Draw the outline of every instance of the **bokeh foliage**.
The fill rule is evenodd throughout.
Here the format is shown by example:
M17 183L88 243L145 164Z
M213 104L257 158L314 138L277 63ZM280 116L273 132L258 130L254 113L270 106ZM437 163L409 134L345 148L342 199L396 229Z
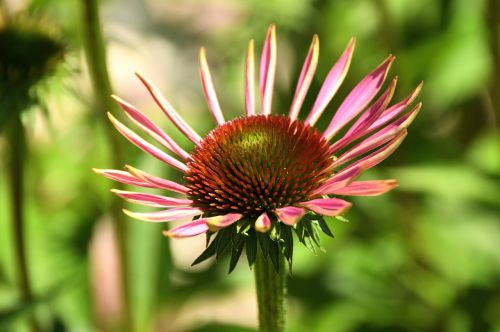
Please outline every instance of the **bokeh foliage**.
M196 67L198 47L205 45L220 100L227 118L243 115L243 60L247 40L254 37L260 46L269 22L278 26L278 68L274 109L284 114L288 110L299 71L313 33L319 33L321 48L318 70L301 116L312 103L326 73L351 36L357 36L357 47L346 82L318 126L324 128L343 96L390 52L398 56L390 75L399 75L395 101L405 97L422 79L425 83L420 99L425 104L400 150L365 178L398 178L400 188L382 197L354 199L354 206L348 214L349 223L327 220L336 238L322 238L325 251L314 254L297 245L290 285L290 331L500 331L500 136L498 129L500 112L499 67L500 10L493 0L301 0L211 1L109 0L102 2L103 31L108 41L108 64L117 94L132 101L154 117L187 148L192 147L161 117L132 74L138 69L153 77L183 116L201 133L207 133L213 125L203 98ZM37 301L23 305L17 302L3 157L0 166L0 330L25 331L23 319L33 308L49 331L74 331L105 330L110 326L98 315L91 289L91 271L96 265L88 258L93 236L108 216L111 183L92 174L91 167L110 167L113 153L106 144L104 126L93 103L81 46L81 8L77 1L35 0L21 10L48 16L62 28L69 43L66 59L70 74L46 91L44 103L48 107L49 119L40 119L35 109L24 118L28 133L27 226L31 270ZM130 273L136 331L250 331L244 312L214 310L221 301L234 301L235 295L244 289L252 306L253 275L243 263L228 277L225 263L191 270L188 265L202 250L204 238L196 250L185 244L169 244L159 231L165 227L128 220L130 231ZM174 179L179 175L127 145L125 162ZM173 245L172 258L168 246Z

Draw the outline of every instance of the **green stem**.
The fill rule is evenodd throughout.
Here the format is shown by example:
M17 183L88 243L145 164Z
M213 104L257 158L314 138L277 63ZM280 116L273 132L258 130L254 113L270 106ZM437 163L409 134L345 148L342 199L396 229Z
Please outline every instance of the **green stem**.
M122 147L120 143L119 138L107 117L106 112L117 108L110 97L112 93L112 89L107 69L106 60L106 52L102 34L101 26L97 2L96 0L81 0L83 5L82 26L84 36L85 52L96 101L103 124L105 124L109 147L113 158L112 163L114 168L120 168L122 160ZM121 280L123 303L123 329L133 330L133 326L129 283L128 276L127 233L127 224L122 212L123 202L118 198L114 198L111 205L111 211L114 222L114 226L118 241L121 271Z
M270 260L264 258L262 252L259 247L255 264L255 275L257 299L258 304L259 326L259 331L264 332L281 332L285 331L286 303L286 291L287 273L285 267L283 255L280 255L280 273L276 272Z
M10 121L6 131L8 136L7 141L9 160L8 168L9 170L9 181L12 219L12 227L14 246L15 262L17 265L17 276L19 283L21 298L24 303L30 303L34 301L29 275L27 254L25 238L24 205L24 169L25 139L23 126L19 116L14 116ZM30 317L31 331L41 331L34 314Z

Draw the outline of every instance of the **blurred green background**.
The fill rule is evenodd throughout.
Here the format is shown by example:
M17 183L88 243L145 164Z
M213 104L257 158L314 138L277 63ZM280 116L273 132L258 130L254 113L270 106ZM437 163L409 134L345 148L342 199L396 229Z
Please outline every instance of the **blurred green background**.
M185 119L200 133L206 134L214 125L204 100L197 68L197 50L204 45L226 119L243 115L243 67L247 40L256 38L258 55L269 23L278 24L278 65L273 112L287 113L300 69L313 34L319 33L321 49L318 70L300 117L305 117L327 72L352 36L357 37L357 48L345 83L317 126L323 130L341 100L356 83L390 53L398 56L389 76L400 76L394 100L402 100L422 79L426 83L419 99L424 106L399 151L377 168L368 172L365 178L397 178L401 187L381 197L354 198L354 207L346 214L350 222L330 221L336 239L323 238L324 253L314 254L297 245L289 290L289 331L500 331L500 136L497 129L500 112L500 2L496 0L259 0L249 1L212 0L108 0L99 2L109 72L114 93L140 107L189 150L193 147L164 118L133 74L137 70L152 78ZM34 316L41 331L255 331L257 317L252 273L243 260L231 275L227 275L227 262L191 268L190 263L204 248L204 238L170 241L161 235L162 226L125 219L128 286L131 318L129 327L124 329L119 267L110 213L114 199L108 190L116 184L95 175L90 168L111 168L116 160L100 105L92 86L83 47L84 30L90 23L83 15L83 0L3 0L2 28L16 17L32 18L64 44L64 62L44 81L29 92L38 98L22 115L27 147L18 151L25 156L25 225L28 267L34 294L28 299L20 299L9 205L9 181L6 119L0 137L0 331L29 331L29 319ZM177 180L181 176L113 134L123 150L118 165L128 164ZM13 98L3 76L1 119L12 110L6 100Z

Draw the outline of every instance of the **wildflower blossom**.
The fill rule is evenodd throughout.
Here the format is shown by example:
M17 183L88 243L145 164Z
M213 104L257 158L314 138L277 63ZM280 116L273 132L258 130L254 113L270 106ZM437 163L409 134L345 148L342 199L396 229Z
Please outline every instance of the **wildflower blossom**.
M313 78L318 61L319 39L314 36L302 68L288 116L272 114L272 98L277 57L275 27L271 24L264 44L260 64L260 107L258 113L254 93L254 42L249 41L245 69L245 116L230 120L224 118L212 81L204 49L200 51L199 66L203 90L211 113L218 126L202 138L186 123L152 83L142 75L137 75L163 112L180 131L194 143L194 150L189 153L184 150L142 112L118 97L113 97L135 125L172 154L170 154L145 140L110 114L110 119L119 132L136 146L184 174L184 183L177 183L129 166L124 170L95 170L101 175L123 183L146 188L155 188L181 194L182 198L135 192L113 190L116 194L131 202L163 209L155 212L126 212L130 217L153 222L166 222L184 218L195 219L163 233L168 236L178 238L195 236L204 233L215 237L195 263L230 249L232 254L230 267L232 271L244 247L251 266L255 260L257 242L278 269L277 256L282 253L291 263L293 248L292 229L299 241L309 246L317 241L317 231L332 235L322 216L336 217L344 213L351 205L343 196L372 196L382 194L398 186L396 180L356 181L361 173L383 161L400 145L407 133L406 129L418 113L421 103L404 112L420 91L421 84L405 99L389 106L396 84L396 77L378 98L373 101L381 88L394 58L391 54L381 64L358 83L341 104L323 134L313 127L324 112L345 78L353 55L355 40L351 40L328 74L310 111L303 122L298 116Z

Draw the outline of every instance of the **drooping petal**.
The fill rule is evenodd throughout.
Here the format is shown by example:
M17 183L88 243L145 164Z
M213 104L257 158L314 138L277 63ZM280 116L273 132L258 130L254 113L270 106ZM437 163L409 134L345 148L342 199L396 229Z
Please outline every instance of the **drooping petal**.
M142 74L136 73L136 75L141 81L149 92L157 104L164 113L179 130L184 133L184 135L197 145L200 145L201 138L178 114L172 106L153 84L146 78Z
M421 103L419 103L410 111L389 125L368 137L353 147L343 154L336 160L334 162L332 166L337 167L363 154L384 144L395 137L403 130L407 128L416 117L421 107Z
M339 172L323 183L324 184L313 192L312 196L319 196L327 194L330 194L337 189L342 188L346 186L357 178L363 172L365 168L361 165L357 165L356 167L352 167L348 169Z
M377 150L362 158L347 167L344 171L349 171L357 167L363 167L366 169L368 169L375 166L384 160L394 152L399 146L407 135L407 130L403 129L399 134L386 144Z
M287 206L289 207L285 207L277 209L274 212L280 221L290 226L293 226L303 218L305 214L305 209L293 206Z
M349 94L340 106L329 125L323 134L325 139L329 140L351 120L359 114L377 94L381 87L386 77L390 67L395 58L394 56L390 55L383 63L363 79Z
M202 211L196 208L172 208L172 209L150 212L134 212L124 209L124 213L133 218L140 220L151 222L165 222L172 221L184 218L197 216L203 213Z
M351 38L345 50L328 74L321 88L317 98L310 113L304 122L314 127L314 125L322 114L330 102L341 85L347 73L351 61L355 46L356 38Z
M241 219L243 215L242 214L234 213L228 213L230 214L216 216L212 217L204 218L208 226L211 231L216 231L221 228L224 228L228 226Z
M203 90L211 113L215 120L218 125L224 124L225 122L214 87L209 68L206 57L206 53L204 48L202 47L199 53L199 70L202 83Z
M205 233L209 230L209 228L204 219L199 219L194 221L181 225L170 230L164 231L162 232L164 236L175 238L183 238L190 237Z
M263 233L265 233L269 231L271 227L271 221L268 215L264 212L259 216L255 222L254 226L256 231Z
M389 180L382 180L360 181L356 181L349 184L348 186L335 190L332 194L340 195L355 196L375 196L383 194L397 187L398 185L397 181L393 179Z
M188 188L182 185L172 181L155 176L143 171L128 165L124 167L134 176L139 180L144 181L148 183L153 187L167 190L184 194L188 193Z
M175 198L152 194L146 193L135 192L112 189L111 191L121 197L130 202L135 203L142 204L147 206L162 207L189 207L193 202L192 200Z
M111 169L97 169L93 168L93 171L97 174L101 175L112 180L126 184L150 188L156 187L152 184L141 180L135 177L129 173L124 171Z
M268 30L261 57L260 70L260 81L261 103L261 113L265 115L271 114L272 99L276 67L276 56L277 51L276 42L276 29L274 24L271 24Z
M392 98L396 85L397 81L397 77L395 77L389 86L379 99L368 108L356 121L349 129L344 135L341 139L337 140L332 146L332 153L334 153L352 142L356 139L364 135L366 129L377 119L387 106Z
M404 129L396 125L391 125L386 128L367 138L351 148L337 159L333 163L332 167L338 167L343 164L350 161L355 158L360 156L386 143L390 140L394 138L400 132Z
M305 60L300 74L295 93L289 114L289 116L292 120L292 121L297 119L299 113L308 90L312 81L317 66L319 54L319 39L317 35L314 35L312 42Z
M126 102L117 96L113 95L111 96L125 112L129 118L145 132L151 137L153 138L162 145L185 160L188 160L189 154L184 150L168 135L162 130L147 116L132 105Z
M324 199L316 199L300 203L298 204L314 212L322 215L331 216L335 216L339 215L343 213L353 205L351 203L337 198L328 198Z
M397 116L402 112L403 112L406 107L413 102L420 92L424 83L422 81L413 92L403 100L399 103L395 104L384 111L378 119L365 130L367 132L376 129L385 124Z
M246 58L245 69L245 99L246 115L251 116L255 115L255 70L254 47L254 41L253 39L249 41Z
M108 112L108 116L110 120L115 127L122 135L139 148L144 151L163 162L176 168L183 172L186 172L188 168L185 164L172 157L146 141L136 134L131 130L115 118L112 114Z

